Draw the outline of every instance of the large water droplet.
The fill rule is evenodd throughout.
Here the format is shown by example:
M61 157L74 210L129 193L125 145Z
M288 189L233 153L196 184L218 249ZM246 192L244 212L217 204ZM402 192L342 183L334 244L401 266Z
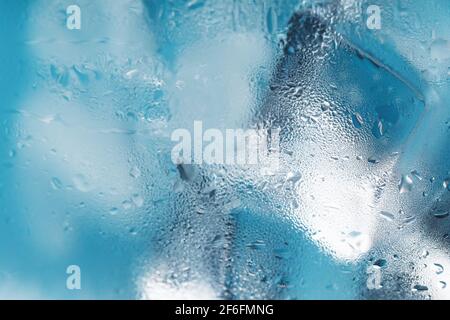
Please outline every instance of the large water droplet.
M394 214L391 213L386 211L381 211L380 214L381 217L388 221L393 221L395 218Z
M437 37L432 43L430 47L430 55L432 59L440 62L441 61L445 61L446 59L450 59L450 42L444 39L438 38Z
M401 193L405 193L411 191L413 186L413 181L410 175L403 175L399 184L399 192Z
M301 179L302 175L298 172L289 172L286 177L286 182L290 182L294 185L296 185Z
M449 216L449 212L446 210L433 210L433 216L440 219L445 218Z
M444 268L441 264L437 263L434 263L435 270L436 274L442 274L444 272Z
M428 289L428 287L423 285L417 284L412 288L416 291L427 291Z

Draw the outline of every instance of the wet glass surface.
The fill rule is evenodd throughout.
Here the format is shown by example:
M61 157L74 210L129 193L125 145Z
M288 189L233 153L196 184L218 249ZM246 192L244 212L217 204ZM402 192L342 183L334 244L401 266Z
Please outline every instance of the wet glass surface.
M0 1L0 103L0 298L81 299L448 299L450 184L449 152L450 98L450 8L447 0L417 1L325 1L263 0L259 1L157 0L78 0L75 10L67 0ZM173 133L181 127L194 134L196 121L219 132L234 129L266 128L279 130L277 168L221 163L173 162ZM71 276L81 273L79 289Z

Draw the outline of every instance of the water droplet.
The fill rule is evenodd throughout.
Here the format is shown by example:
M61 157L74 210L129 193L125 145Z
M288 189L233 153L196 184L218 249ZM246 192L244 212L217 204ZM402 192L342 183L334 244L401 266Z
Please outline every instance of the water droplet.
M116 215L118 212L119 211L118 208L114 207L110 209L109 212L111 215Z
M441 38L437 38L431 43L430 48L430 55L431 59L441 62L446 60L450 58L450 42L446 40Z
M277 26L277 16L272 7L269 7L267 11L266 18L267 33L272 34L274 30Z
M196 212L197 214L202 215L206 213L206 210L204 208L200 207L199 206L196 210Z
M89 78L88 69L84 66L78 66L74 65L72 68L72 69L76 76L78 80L81 84L86 85L89 83Z
M91 189L91 187L88 182L85 176L81 174L77 174L73 179L73 183L76 189L82 192L89 192Z
M369 236L358 231L352 231L347 234L345 239L344 240L353 250L355 252L359 254L367 251L370 245L370 240Z
M241 206L241 202L240 199L235 198L233 199L232 199L227 203L224 205L224 209L227 210L232 210L240 207Z
M377 159L373 156L372 156L368 158L368 162L374 164L380 163L379 162L379 160Z
M414 290L419 291L427 291L428 289L428 287L423 285L417 284L413 287Z
M156 128L163 128L166 124L170 117L169 111L163 107L157 104L154 104L147 108L147 109L144 116L146 121L151 125Z
M122 203L122 207L126 210L130 209L132 206L132 205L131 201L128 200L124 200Z
M450 178L445 178L447 179L444 179L443 183L443 187L448 190L450 190Z
M437 263L434 263L436 275L437 273L438 275L443 273L444 272L444 268L441 264Z
M289 172L286 177L286 182L290 182L294 185L296 185L301 179L302 175L298 172Z
M137 235L137 231L136 228L133 227L129 229L129 233L134 236Z
M200 8L204 5L205 1L206 0L191 0L187 5L188 9L193 10Z
M412 178L408 175L403 175L399 184L399 191L400 193L404 193L408 192L412 190L413 182Z
M179 193L183 192L185 188L183 183L181 181L177 181L174 183L173 190L174 192Z
M422 181L422 178L420 174L419 174L417 170L413 170L412 172L411 170L411 173L414 177L420 181L421 179Z
M51 75L56 82L65 87L67 87L69 83L69 79L70 77L67 68L63 68L56 66L52 64L50 67L50 71Z
M330 104L328 101L324 101L321 106L322 111L325 111L329 110L331 105Z
M216 235L212 241L212 246L218 248L222 247L226 245L226 240L223 236L219 235Z
M380 216L388 221L393 221L395 218L394 214L391 213L386 211L381 211L380 214Z
M181 179L185 181L190 181L194 178L195 174L195 167L190 164L180 164L176 166L179 172Z
M247 247L253 250L258 250L264 247L265 247L265 242L262 240L257 240L247 245Z
M445 289L447 285L446 282L442 281L439 281L439 283L441 287L441 289Z
M432 211L433 216L440 219L445 218L449 216L449 211L443 209L433 208Z
M51 184L52 188L56 190L60 190L62 187L62 183L58 178L54 177L51 180Z
M279 259L281 260L285 259L289 257L289 250L286 248L277 248L275 249L274 250L274 256Z
M141 176L141 172L138 167L134 166L133 169L132 167L129 173L131 177L136 178L140 177Z
M385 267L387 265L387 261L384 259L379 259L373 263L375 264L373 265L380 267Z
M133 202L138 208L143 206L144 202L144 200L142 196L138 194L133 194L132 199Z
M352 115L352 122L355 128L361 128L364 122L363 118L362 117L359 113L356 113Z
M408 215L405 219L404 218L402 222L404 225L408 225L412 223L416 220L416 217L413 215L409 216Z
M127 71L125 74L125 78L127 79L131 79L139 73L138 69L134 69Z
M384 128L383 124L381 120L377 120L374 124L372 131L373 135L377 138L381 138L384 134Z

